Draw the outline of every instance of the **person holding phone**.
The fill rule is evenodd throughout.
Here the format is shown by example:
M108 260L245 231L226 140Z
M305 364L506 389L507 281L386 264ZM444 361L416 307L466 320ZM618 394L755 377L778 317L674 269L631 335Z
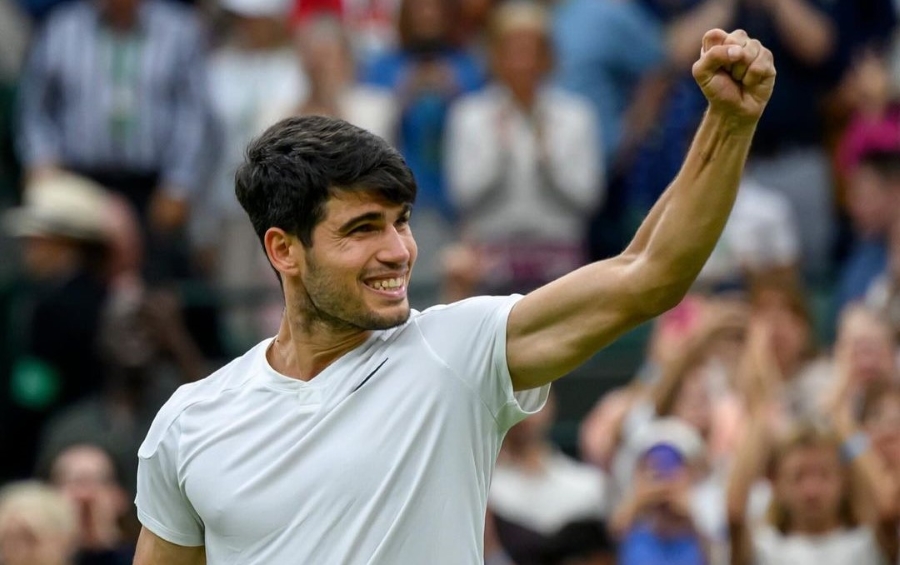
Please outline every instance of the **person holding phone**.
M635 440L638 455L634 463L633 483L614 511L610 521L610 529L619 540L619 564L624 565L704 565L709 564L707 543L695 524L692 508L692 489L704 449L702 439L691 426L674 418L661 418L649 424Z

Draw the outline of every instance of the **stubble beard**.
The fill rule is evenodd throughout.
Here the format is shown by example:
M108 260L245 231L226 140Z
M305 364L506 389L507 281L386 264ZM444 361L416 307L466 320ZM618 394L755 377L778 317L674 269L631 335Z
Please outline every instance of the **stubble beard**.
M313 263L309 263L309 274L305 283L305 288L296 309L300 314L302 322L309 331L318 328L337 333L351 333L361 331L375 331L391 329L405 323L411 314L408 303L402 313L395 315L381 315L368 309L364 301L359 295L349 291L344 291L344 287L335 279L326 275Z

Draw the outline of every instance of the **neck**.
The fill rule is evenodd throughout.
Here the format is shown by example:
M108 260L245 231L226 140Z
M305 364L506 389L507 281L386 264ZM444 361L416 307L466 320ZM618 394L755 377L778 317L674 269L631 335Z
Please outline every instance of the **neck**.
M286 376L306 381L311 380L336 360L362 344L369 336L371 332L355 328L337 329L328 326L326 322L310 322L299 315L286 310L279 331L267 353L268 362L278 372Z

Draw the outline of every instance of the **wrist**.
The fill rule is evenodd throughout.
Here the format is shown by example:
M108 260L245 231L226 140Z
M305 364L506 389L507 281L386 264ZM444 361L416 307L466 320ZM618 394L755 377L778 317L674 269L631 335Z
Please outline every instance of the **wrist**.
M759 120L759 116L743 116L735 113L732 107L720 107L714 104L709 104L706 113L706 120L718 130L722 131L728 137L752 139L754 134Z

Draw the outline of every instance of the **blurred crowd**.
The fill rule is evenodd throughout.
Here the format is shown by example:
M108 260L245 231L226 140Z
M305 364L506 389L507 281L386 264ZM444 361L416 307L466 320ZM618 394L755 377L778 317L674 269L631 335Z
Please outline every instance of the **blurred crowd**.
M0 0L0 565L129 564L138 526L132 503L138 447L157 409L180 384L196 380L278 329L281 289L233 192L233 177L247 142L279 119L304 113L338 116L385 137L401 151L418 179L419 195L411 223L421 251L409 292L416 308L482 293L524 292L591 261L619 253L679 167L706 105L690 74L706 29L743 28L773 51L778 71L776 91L757 131L742 187L724 235L686 301L653 323L643 361L620 387L596 379L596 405L584 417L572 446L553 441L558 399L509 432L494 476L485 531L485 562L495 565L887 564L900 562L900 45L895 36L900 2L876 0Z

